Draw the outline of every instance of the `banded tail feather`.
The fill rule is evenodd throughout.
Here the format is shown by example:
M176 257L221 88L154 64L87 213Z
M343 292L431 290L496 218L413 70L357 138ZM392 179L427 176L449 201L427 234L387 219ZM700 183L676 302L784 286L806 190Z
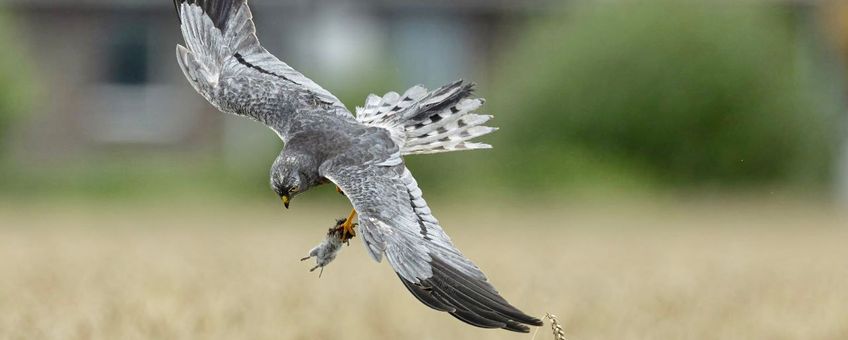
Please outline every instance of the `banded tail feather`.
M401 147L401 155L440 153L465 150L490 149L491 145L471 141L475 139L498 130L484 125L494 117L473 113L484 104L485 100L480 98L471 98L475 84L460 80L432 91L420 86L413 87L401 95L395 92L388 93L382 97L371 95L366 99L365 107L357 107L357 120L364 124L386 128L391 132L393 138Z

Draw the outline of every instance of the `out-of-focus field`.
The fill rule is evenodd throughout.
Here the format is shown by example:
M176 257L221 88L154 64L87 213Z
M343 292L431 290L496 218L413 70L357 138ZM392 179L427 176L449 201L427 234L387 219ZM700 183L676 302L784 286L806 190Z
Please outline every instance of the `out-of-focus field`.
M423 306L405 291L387 264L373 264L357 239L320 277L306 270L312 265L297 260L321 238L333 218L345 214L346 206L340 204L322 208L299 199L288 213L273 205L186 204L175 202L156 204L23 204L6 201L0 203L0 339L531 339L531 335L476 329ZM507 299L532 314L558 313L569 339L848 339L848 218L838 210L786 203L752 204L736 202L713 203L613 204L476 205L472 210L448 203L433 202L434 209L460 248L480 265ZM536 339L552 339L547 325Z

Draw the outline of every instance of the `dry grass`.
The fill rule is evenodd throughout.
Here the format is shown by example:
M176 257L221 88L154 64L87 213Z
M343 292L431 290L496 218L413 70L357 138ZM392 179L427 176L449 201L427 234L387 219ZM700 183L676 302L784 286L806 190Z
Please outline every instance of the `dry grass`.
M564 330L557 316L553 314L547 313L545 316L545 320L547 320L551 323L551 327L552 333L554 337L554 340L566 340ZM535 340L535 333L534 335L534 340Z
M476 329L420 305L403 288L386 264L373 264L356 241L318 279L299 258L322 237L334 218L346 213L342 205L323 210L300 203L287 214L270 205L230 208L220 204L189 207L178 204L138 207L81 205L59 209L2 202L0 206L0 339L530 339L531 335ZM562 205L480 208L464 214L445 203L434 207L458 245L484 269L501 292L516 305L540 317L546 312L557 314L568 339L847 339L848 331L848 219L835 211L778 203L766 205L701 203L640 206L611 204L594 206ZM551 339L550 327L544 327L536 339Z

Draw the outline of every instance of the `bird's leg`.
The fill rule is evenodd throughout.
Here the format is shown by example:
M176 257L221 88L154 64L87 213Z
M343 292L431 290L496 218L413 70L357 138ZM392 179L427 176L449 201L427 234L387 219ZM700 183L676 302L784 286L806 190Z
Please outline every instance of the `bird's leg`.
M341 238L342 242L347 243L352 238L356 236L355 230L354 229L357 225L352 221L357 217L357 213L355 209L353 209L348 217L344 220L340 220L335 229L334 230L339 233ZM339 186L336 186L336 190L340 195L347 196Z
M347 242L352 238L356 236L355 230L356 224L352 221L357 217L357 213L354 208L348 217L348 218L339 225L339 227L341 230L342 236L341 238L343 242Z

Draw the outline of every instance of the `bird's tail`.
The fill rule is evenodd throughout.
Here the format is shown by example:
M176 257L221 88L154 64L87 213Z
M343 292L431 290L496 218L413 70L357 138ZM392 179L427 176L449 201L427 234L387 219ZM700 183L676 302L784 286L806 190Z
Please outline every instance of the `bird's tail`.
M390 131L394 140L400 145L402 155L439 153L465 150L490 149L491 145L470 141L473 139L494 132L497 128L483 126L492 116L472 113L483 105L484 99L471 97L475 85L461 80L432 91L420 86L415 86L402 95L391 92L382 97L372 95L368 97L364 107L357 108L357 120L364 124L382 127Z

